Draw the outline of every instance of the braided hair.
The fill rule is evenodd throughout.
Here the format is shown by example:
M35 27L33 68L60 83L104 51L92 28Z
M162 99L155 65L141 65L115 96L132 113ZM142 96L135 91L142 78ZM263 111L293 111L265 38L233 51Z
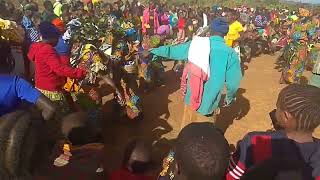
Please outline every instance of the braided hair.
M296 130L299 131L311 132L319 125L320 119L320 89L316 87L309 85L302 85L294 84L288 86L281 91L278 98L277 104L280 109L289 113L296 119Z

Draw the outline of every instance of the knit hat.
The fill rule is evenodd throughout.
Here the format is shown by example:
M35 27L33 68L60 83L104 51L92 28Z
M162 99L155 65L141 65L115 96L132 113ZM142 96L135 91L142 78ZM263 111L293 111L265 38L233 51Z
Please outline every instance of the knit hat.
M215 18L212 23L211 26L213 32L217 32L221 33L225 35L228 33L229 29L229 25L226 19L224 18Z
M58 38L60 35L60 33L58 29L52 24L48 22L41 22L40 25L39 29L43 39Z
M65 30L65 26L63 22L60 18L57 18L53 19L51 23L61 32L59 33L63 33Z

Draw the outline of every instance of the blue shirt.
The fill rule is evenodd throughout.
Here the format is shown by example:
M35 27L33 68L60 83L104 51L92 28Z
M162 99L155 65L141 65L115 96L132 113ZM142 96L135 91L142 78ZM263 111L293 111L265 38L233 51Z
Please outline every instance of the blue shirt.
M24 100L33 104L35 104L42 93L36 89L29 83L23 79L18 77L19 76L0 75L0 116L15 111L21 102L23 100Z
M203 115L210 115L218 108L221 97L221 92L226 84L227 90L225 102L228 105L235 99L236 93L239 87L242 76L239 58L235 51L231 48L226 45L224 39L218 36L211 36L210 39L210 77L208 81L204 83L204 88L201 105L197 111L198 112ZM186 43L185 43L174 46L163 46L152 50L151 53L157 56L165 57L172 60L188 60L188 54L191 41ZM185 98L185 102L188 106L190 103L190 98L191 94L189 82L188 82L186 95Z

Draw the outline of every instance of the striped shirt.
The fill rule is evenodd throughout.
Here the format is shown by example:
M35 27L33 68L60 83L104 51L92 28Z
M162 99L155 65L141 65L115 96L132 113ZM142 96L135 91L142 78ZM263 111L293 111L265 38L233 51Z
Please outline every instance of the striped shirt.
M252 132L245 136L239 143L236 151L232 156L229 163L229 166L226 177L227 180L236 180L240 179L244 176L248 176L252 173L256 173L256 178L270 176L271 178L265 178L268 179L272 179L273 175L279 176L282 173L288 172L293 170L298 171L302 174L304 180L309 180L313 179L320 180L320 140L314 138L314 142L304 143L298 143L289 139L283 131L277 131L273 132ZM253 172L253 168L256 170L260 168L261 173ZM270 165L263 165L268 163Z
M31 43L40 41L40 33L34 25L31 19L26 16L23 16L22 23L23 26L25 31L26 40Z

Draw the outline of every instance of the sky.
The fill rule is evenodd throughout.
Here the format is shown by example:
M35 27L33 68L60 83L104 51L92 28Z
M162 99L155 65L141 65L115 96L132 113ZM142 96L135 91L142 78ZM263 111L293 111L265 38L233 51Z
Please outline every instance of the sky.
M306 3L316 3L320 4L320 0L301 0L301 2ZM300 0L290 0L293 1L300 2Z

